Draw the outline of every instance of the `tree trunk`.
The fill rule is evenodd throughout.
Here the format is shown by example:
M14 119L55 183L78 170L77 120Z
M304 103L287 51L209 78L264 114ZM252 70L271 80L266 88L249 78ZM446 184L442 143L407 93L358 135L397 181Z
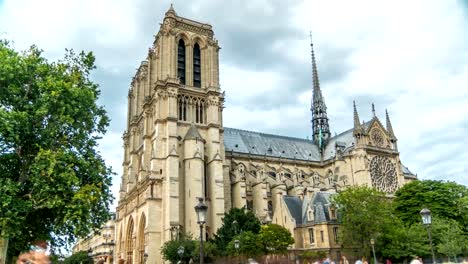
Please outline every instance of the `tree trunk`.
M7 255L8 243L8 239L1 237L0 238L0 264L4 264L6 263Z

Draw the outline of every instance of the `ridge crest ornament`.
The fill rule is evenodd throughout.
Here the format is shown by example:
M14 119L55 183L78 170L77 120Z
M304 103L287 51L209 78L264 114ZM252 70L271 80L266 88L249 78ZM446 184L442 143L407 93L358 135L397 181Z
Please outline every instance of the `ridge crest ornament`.
M397 176L396 172L396 168L394 164L388 158L381 156L376 156L371 159L370 165L370 174L371 178L372 186L380 191L388 193L394 193L398 186Z

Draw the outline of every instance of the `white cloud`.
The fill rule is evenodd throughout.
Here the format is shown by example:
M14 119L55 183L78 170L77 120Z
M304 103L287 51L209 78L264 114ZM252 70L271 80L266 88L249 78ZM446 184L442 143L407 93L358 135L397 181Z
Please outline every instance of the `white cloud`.
M305 1L285 7L292 10L278 10L276 1L246 1L244 8L234 8L234 3L229 3L230 11L219 14L211 11L204 14L206 7L217 3L204 0L191 2L189 7L186 2L175 3L175 8L179 15L211 23L222 47L228 44L226 37L239 36L228 30L243 30L252 37L264 31L273 32L277 29L295 32L283 39L273 38L272 43L253 43L264 39L243 39L247 43L237 42L245 46L221 50L221 84L227 95L227 107L224 112L225 126L304 137L310 134L310 84L297 81L309 81L311 76L302 76L303 72L310 73L310 58L308 31L312 30L321 77L337 72L337 77L321 83L333 131L340 132L352 126L352 100L356 98L361 118L370 120L370 102L375 101L379 118L384 118L384 110L388 107L399 144L402 161L422 178L449 179L467 184L466 152L462 147L468 143L465 136L468 132L468 65L468 53L466 25L468 19L458 1L310 1ZM169 3L150 0L94 1L29 1L8 0L0 3L0 37L14 40L16 47L22 49L34 43L44 50L49 58L58 58L66 48L94 50L100 70L106 73L99 80L104 91L102 101L110 105L116 97L125 99L131 75L144 57ZM126 106L115 108L109 134L102 140L100 148L106 160L120 176L122 158L121 137L126 119ZM263 60L256 65L256 56L250 56L246 62L231 59L252 46L269 48L279 55L268 58L272 65L265 65ZM113 191L118 198L119 179L115 179ZM120 77L123 83L111 82L116 75ZM303 66L308 68L299 73L294 71ZM281 98L289 99L288 103L281 104ZM283 29L278 21L284 21Z

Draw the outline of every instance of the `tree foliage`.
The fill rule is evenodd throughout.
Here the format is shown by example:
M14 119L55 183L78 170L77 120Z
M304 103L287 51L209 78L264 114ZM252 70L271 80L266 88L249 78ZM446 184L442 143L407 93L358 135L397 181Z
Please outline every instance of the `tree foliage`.
M421 224L406 225L398 218L393 218L392 222L385 225L381 237L376 242L376 248L379 255L389 258L400 260L408 259L414 256L428 256L430 253L428 238L426 231Z
M97 85L90 80L90 73L95 67L92 53L75 53L69 49L62 61L50 62L43 57L41 50L34 46L21 53L16 52L7 41L0 41L0 226L1 236L10 238L10 254L15 254L19 250L27 248L31 242L39 239L52 241L52 247L74 240L75 236L88 234L92 229L100 227L109 217L109 204L112 198L110 190L112 172L96 150L97 141L106 131L109 121L104 109L96 103L100 92Z
M233 208L224 216L222 226L218 230L215 236L215 242L221 254L225 253L226 249L228 245L233 239L237 235L243 232L249 231L255 234L259 234L261 224L257 217L253 213L249 211L244 210L244 208Z
M294 239L289 231L285 228L279 225L275 224L262 225L259 235L259 238L263 246L264 252L268 253L277 254L283 254L287 252L289 246L294 243Z
M63 264L93 264L93 259L88 256L88 252L86 251L80 251L73 254L69 257L64 259Z
M340 228L340 239L344 248L353 249L359 255L370 255L370 238L376 239L382 235L386 226L392 221L393 217L391 213L391 202L383 193L371 188L364 186L358 187L350 187L333 197L333 201L337 204L341 219L342 228Z
M184 263L188 263L192 257L195 251L196 245L195 241L189 236L184 235L180 239L176 240L172 240L165 242L162 248L161 252L164 260L170 261L171 263L175 263L180 260ZM179 255L178 250L182 246L184 250L182 255Z
M262 255L264 252L262 241L258 235L250 231L246 231L241 233L242 234L236 236L228 243L227 247L227 251L230 256L235 256L240 255L248 257L254 257ZM234 240L239 240L239 249L235 248Z
M182 263L189 263L190 259L196 262L199 262L200 256L199 254L200 250L200 244L199 240L195 240L190 236L184 235L179 239L165 242L162 248L161 252L163 256L163 259L172 263L177 263L178 261L182 261ZM209 263L214 260L217 252L217 247L213 242L209 241L204 241L203 245L204 253L204 261ZM183 254L179 256L179 248L183 247Z
M450 219L446 219L438 217L434 217L432 228L432 232L434 235L434 243L436 244L436 248L437 252L450 258L455 257L462 254L466 250L468 249L468 236L465 234L463 232L457 221Z
M447 182L428 180L422 181L414 181L403 186L396 192L395 203L395 208L397 215L407 224L420 223L421 219L419 213L423 207L430 209L432 214L441 217L448 219L452 219L458 222L461 226L466 228L465 231L468 231L468 202L466 197L468 197L468 187L452 182Z

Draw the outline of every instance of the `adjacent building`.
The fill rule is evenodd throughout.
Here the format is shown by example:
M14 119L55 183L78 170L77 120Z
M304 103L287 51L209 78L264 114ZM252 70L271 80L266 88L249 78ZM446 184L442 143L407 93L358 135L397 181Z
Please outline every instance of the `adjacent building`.
M95 263L101 261L101 263L114 263L115 241L115 215L112 215L111 219L100 229L98 233L93 233L84 238L79 239L72 249L72 253L76 253L82 251L88 252L88 255L92 257Z
M352 185L367 185L375 187L391 195L402 185L416 178L401 162L395 134L387 112L383 123L376 115L372 104L373 118L366 122L360 120L355 104L349 113L351 128L335 136L331 134L327 109L320 85L317 65L312 44L312 133L311 140L223 127L224 95L220 88L219 71L219 47L211 25L179 16L171 6L167 12L147 56L138 69L131 83L128 94L127 128L123 136L124 146L123 172L116 218L116 232L115 257L123 259L128 263L143 263L146 252L148 263L163 263L160 250L164 242L174 238L176 232L186 232L198 236L199 229L194 208L201 196L208 206L208 219L204 236L211 237L221 225L223 214L233 207L244 207L253 211L262 222L272 222L285 226L294 234L296 250L326 250L339 255L338 226L336 209L330 201L331 194Z

